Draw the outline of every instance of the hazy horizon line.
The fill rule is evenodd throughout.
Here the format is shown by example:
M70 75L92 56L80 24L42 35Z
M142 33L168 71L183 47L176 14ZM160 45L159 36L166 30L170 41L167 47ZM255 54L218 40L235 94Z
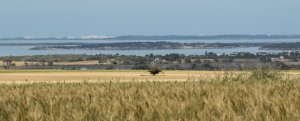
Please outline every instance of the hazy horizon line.
M174 34L158 35L146 35L138 34L122 35L96 35L92 34L92 35L73 36L65 36L61 37L57 36L50 36L46 37L36 36L23 36L7 37L0 37L1 39L6 38L29 38L27 39L34 38L78 38L91 37L91 38L95 37L95 38L99 37L103 37L103 38L107 37L107 38L111 37L115 37L130 36L140 36L151 37L155 37L172 36L200 36L198 37L205 36L300 36L300 34L205 34L201 35L191 34Z

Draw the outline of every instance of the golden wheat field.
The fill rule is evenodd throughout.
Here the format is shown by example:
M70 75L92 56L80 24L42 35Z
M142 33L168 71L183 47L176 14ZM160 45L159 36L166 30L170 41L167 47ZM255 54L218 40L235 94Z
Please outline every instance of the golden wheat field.
M0 83L0 121L21 120L53 120L57 121L74 120L128 120L132 121L163 120L213 120L217 121L222 120L274 120L295 121L300 120L300 80L295 76L299 72L290 72L292 76L285 76L289 73L276 72L267 70L260 70L245 73L243 72L220 72L198 71L165 71L165 73L154 77L143 71L88 71L84 72L80 71L1 71L0 75L1 79L9 79L7 75L12 78L17 75L16 79L33 77L29 79L41 79L37 82L32 83L27 81L21 84L17 83ZM80 76L91 77L92 73L97 78L106 75L108 80L111 77L119 76L118 80L104 81L82 81ZM64 78L72 78L80 81L61 82L48 83L52 80ZM151 79L160 79L165 80L169 79L173 81L156 81ZM150 77L146 80L140 81L140 76L143 78ZM130 79L122 82L123 79ZM49 79L46 82L42 79Z

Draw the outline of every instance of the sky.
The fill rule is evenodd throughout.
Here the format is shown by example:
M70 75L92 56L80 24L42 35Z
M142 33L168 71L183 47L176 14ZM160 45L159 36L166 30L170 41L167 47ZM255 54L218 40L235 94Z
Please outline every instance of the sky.
M66 37L94 35L112 36L129 35L209 35L232 34L267 34L271 35L278 34L300 34L300 0L0 0L0 37Z

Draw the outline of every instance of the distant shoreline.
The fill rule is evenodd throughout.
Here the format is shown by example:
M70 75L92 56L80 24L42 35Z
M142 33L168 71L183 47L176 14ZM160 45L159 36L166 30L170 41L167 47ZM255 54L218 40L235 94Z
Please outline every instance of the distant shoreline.
M167 50L174 49L172 50L179 49L226 49L252 47L259 47L259 50L300 50L300 42L277 43L261 43L242 42L220 43L221 42L207 43L204 42L190 43L170 42L166 41L148 42L150 41L142 42L144 41L140 41L138 42L124 42L102 43L93 43L75 42L53 43L0 43L0 47L3 46L30 46L32 47L28 50Z
M0 40L213 40L222 39L226 40L239 39L300 39L300 34L298 35L241 35L238 34L234 35L205 35L201 36L195 35L185 35L187 36L181 35L174 35L154 36L148 36L138 35L118 36L100 36L92 37L94 36L88 37L90 36L86 37L20 37L4 38L0 38Z

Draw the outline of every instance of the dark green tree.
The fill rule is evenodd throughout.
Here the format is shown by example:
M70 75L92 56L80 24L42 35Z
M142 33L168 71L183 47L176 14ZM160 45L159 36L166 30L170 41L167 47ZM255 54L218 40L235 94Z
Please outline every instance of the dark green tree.
M153 68L149 70L150 74L152 74L154 77L157 73L158 75L162 70L158 68Z

